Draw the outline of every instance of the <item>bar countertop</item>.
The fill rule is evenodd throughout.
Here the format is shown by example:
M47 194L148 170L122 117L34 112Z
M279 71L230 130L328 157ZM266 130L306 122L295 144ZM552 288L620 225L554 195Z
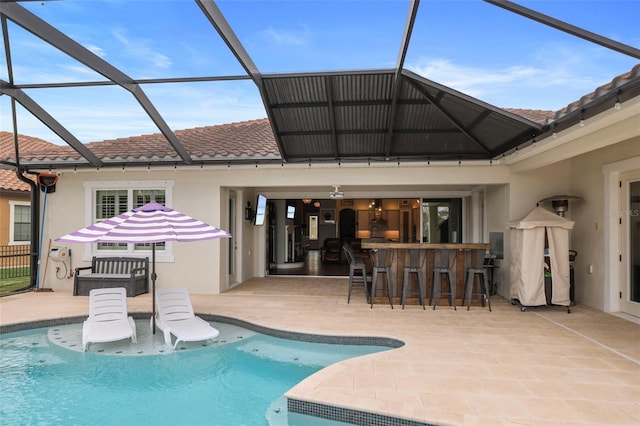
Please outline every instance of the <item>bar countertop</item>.
M387 242L379 242L381 241L371 242L363 239L361 243L361 248L371 249L380 248L403 249L451 249L455 250L474 249L489 249L490 245L489 243L409 243Z

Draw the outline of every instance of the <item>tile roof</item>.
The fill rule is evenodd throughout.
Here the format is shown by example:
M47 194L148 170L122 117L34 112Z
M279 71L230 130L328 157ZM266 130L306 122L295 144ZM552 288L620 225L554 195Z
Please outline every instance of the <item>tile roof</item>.
M520 109L504 108L504 110L520 116L537 123L543 125L547 123L551 119L555 117L556 113L553 111L542 110Z
M21 155L28 153L44 150L54 150L62 147L35 137L18 134L18 142ZM0 191L22 191L26 192L30 191L30 186L16 177L15 170L0 169ZM15 158L14 136L12 132L0 131L0 159Z
M0 192L5 191L13 191L26 192L30 191L30 186L24 182L18 179L14 170L8 170L0 169Z
M584 95L578 100L570 104L556 112L554 119L557 120L572 112L583 109L591 102L605 96L616 92L622 86L634 80L640 80L640 63L635 66L630 71L615 77L612 81L598 87L594 91ZM626 97L626 93L621 93L622 100Z
M200 127L175 131L175 135L196 162L200 160L221 159L231 160L246 159L281 159L269 122L265 117L261 119L211 126ZM161 133L148 134L89 143L85 145L100 158L105 161L114 160L134 160L139 162L163 160L170 161L179 160L178 155ZM69 146L55 146L50 149L27 152L21 152L21 156L30 160L80 160L81 156Z
M21 134L18 134L18 138L19 148L21 152L30 152L59 147L59 146L41 139ZM12 156L15 157L14 152L14 137L12 132L0 131L0 158L4 159L8 156Z
M194 128L175 131L176 136L195 161L193 162L212 160L256 160L263 159L280 160L281 156L267 117L255 120ZM85 145L98 157L104 161L135 161L140 163L164 160L170 162L179 160L178 155L161 133L148 134L89 143ZM81 156L72 147L49 144L45 147L35 145L31 151L21 147L21 158L30 161L82 161ZM553 111L544 111L507 109L507 111L541 124L554 115ZM14 158L13 152L0 152L0 159Z
M176 136L193 158L193 163L212 161L258 161L267 160L278 161L282 159L271 127L267 118L255 120L194 128L175 131ZM171 162L180 162L180 158L161 133L156 133L85 144L104 162L126 162L149 163L160 161ZM593 103L610 98L621 87L640 81L640 63L630 71L614 78L611 82L605 84L558 111L551 111L505 108L504 110L538 124L545 125L563 119L572 113L590 107ZM69 146L60 146L32 137L19 135L21 160L34 164L61 163L87 163L78 153ZM13 144L13 135L8 132L0 132L0 160L14 161ZM622 101L637 95L636 91L632 90L621 94Z

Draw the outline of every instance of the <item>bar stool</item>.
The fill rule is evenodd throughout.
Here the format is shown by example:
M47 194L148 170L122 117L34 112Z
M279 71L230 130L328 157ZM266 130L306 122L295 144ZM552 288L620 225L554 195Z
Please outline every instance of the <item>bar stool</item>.
M407 290L409 286L409 281L411 274L416 274L419 290L420 302L424 310L425 308L424 297L423 268L426 257L426 250L422 249L408 249L408 263L405 264L403 271L402 307L404 310L407 293Z
M391 268L393 262L395 250L389 249L376 249L371 252L372 268L371 300L371 309L373 306L374 300L379 274L385 274L388 294L390 306L393 310L392 296L393 292L393 288Z
M484 266L484 261L486 253L486 249L474 249L469 251L469 265L466 269L465 286L465 294L463 297L462 304L464 305L465 297L467 300L467 310L469 310L472 296L473 294L480 295L482 306L484 307L486 299L490 313L491 311L491 307L490 294L487 275L487 272ZM478 293L473 293L476 280L476 275L478 278Z
M455 298L455 283L453 279L453 274L450 265L450 250L446 249L439 249L434 255L434 262L432 288L430 299L430 305L432 304L434 311L439 300L443 294L448 296L450 306L452 305L456 311ZM442 292L442 284L441 280L442 274L446 274L447 278L447 286L448 292Z
M351 244L345 243L343 247L350 269L348 287L348 302L349 304L354 281L356 278L356 274L359 270L362 279L366 300L369 301L369 297L366 259L359 257L357 257Z

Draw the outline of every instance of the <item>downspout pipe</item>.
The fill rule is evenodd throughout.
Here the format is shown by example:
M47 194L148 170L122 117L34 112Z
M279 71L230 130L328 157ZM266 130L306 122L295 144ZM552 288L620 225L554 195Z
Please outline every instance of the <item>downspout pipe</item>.
M32 180L23 175L24 170L20 169L16 169L16 177L31 186L31 231L30 254L30 284L32 288L37 288L37 276L39 256L39 243L40 239L39 230L40 216L39 218L40 204L40 198L38 185Z

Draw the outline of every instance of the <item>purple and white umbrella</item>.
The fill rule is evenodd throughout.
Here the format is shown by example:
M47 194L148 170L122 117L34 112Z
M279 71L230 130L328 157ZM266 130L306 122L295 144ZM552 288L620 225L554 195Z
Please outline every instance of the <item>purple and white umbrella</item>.
M184 242L223 238L230 238L231 234L158 203L152 202L119 215L79 230L56 239L57 242L80 243L106 242L113 243L152 243L152 296L153 300L152 315L153 332L155 333L155 282L157 276L155 270L155 244L159 242L177 241Z

